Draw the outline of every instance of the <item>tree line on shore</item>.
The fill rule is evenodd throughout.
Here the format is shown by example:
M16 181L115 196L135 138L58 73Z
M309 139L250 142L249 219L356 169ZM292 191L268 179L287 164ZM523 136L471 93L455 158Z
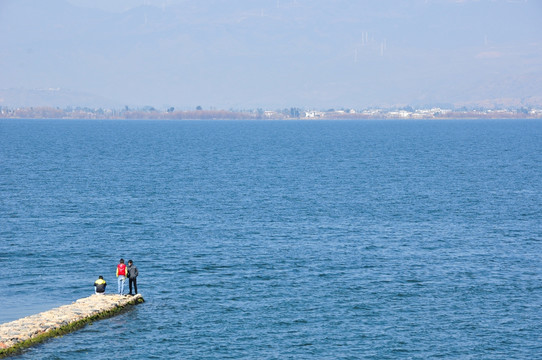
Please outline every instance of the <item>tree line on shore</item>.
M204 110L199 106L194 110L176 110L172 107L162 111L149 106L131 110L127 105L123 110L97 108L79 107L62 109L58 107L38 106L18 108L0 107L0 118L27 119L117 119L140 120L146 119L161 120L226 120L230 119L243 120L290 119L384 119L397 118L404 119L408 118L421 119L452 119L471 118L490 119L523 118L542 118L542 110L527 108L508 110L495 110L473 109L443 110L438 109L422 110L415 110L411 108L386 110L380 109L374 109L361 111L347 110L337 110L331 109L324 111L314 111L297 108L286 108L281 110L267 111L262 109L250 110Z

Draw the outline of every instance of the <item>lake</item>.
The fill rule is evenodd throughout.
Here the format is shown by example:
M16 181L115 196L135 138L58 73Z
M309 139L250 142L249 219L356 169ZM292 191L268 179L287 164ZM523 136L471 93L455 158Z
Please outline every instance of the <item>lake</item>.
M115 268L120 258L132 259L139 270L138 287L147 302L119 316L96 322L78 331L27 350L17 359L109 359L113 358L246 359L381 359L410 358L535 359L542 355L542 122L525 120L389 121L152 121L0 120L0 322L7 322L91 295L98 274L108 282L107 292L116 292Z

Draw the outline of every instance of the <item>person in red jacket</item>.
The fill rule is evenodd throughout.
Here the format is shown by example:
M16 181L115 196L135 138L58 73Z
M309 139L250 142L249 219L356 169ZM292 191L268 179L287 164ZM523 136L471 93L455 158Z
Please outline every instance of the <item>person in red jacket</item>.
M118 281L118 292L120 295L124 295L124 289L125 281L127 273L126 270L126 266L124 263L124 259L120 258L120 262L117 266L116 277L117 275Z

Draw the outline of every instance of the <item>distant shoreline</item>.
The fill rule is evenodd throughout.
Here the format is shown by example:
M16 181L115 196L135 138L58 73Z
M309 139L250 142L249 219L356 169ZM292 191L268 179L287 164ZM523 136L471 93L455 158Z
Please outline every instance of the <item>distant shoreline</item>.
M209 110L175 111L171 109L163 111L153 109L130 109L118 110L98 108L87 108L63 109L51 107L30 107L13 109L0 107L0 119L58 119L75 120L80 119L103 120L389 120L440 120L463 119L467 120L484 119L542 119L542 109L492 110L452 110L436 108L430 109L411 109L407 110L401 109L374 109L358 111L352 110L338 110L318 111L295 108L271 111L262 109L241 111L228 110Z

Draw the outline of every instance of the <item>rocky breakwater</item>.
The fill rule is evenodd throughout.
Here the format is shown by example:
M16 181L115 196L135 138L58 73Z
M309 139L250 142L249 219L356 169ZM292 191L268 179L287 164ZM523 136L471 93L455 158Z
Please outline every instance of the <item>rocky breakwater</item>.
M6 323L0 325L0 358L16 353L25 348L43 341L49 338L65 334L80 328L89 323L95 320L112 316L133 305L144 302L143 297L139 294L134 296L107 294L105 295L94 295L80 299L71 304L58 307L54 309Z

